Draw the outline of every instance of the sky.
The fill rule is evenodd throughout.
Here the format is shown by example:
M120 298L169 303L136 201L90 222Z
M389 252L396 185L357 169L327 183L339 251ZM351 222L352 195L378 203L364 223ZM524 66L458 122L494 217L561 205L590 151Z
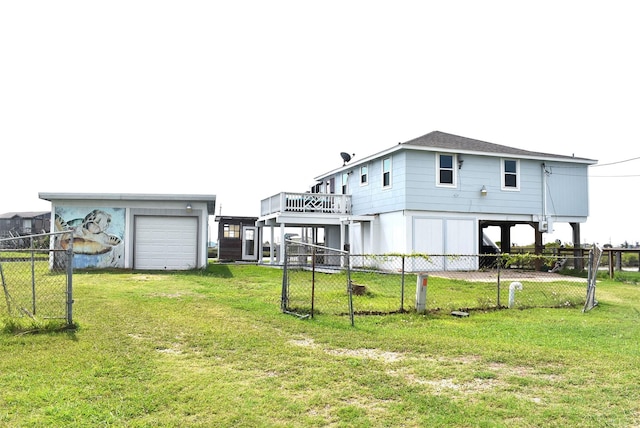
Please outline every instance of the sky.
M373 1L251 1L78 1L0 1L0 212L50 210L50 202L39 199L39 192L202 194L216 195L216 215L260 216L260 201L281 192L305 192L317 176L342 166L341 151L363 158L435 130L522 149L598 160L589 170L589 219L581 225L582 243L615 244L640 242L635 191L640 187L639 111L640 95L639 27L634 1ZM571 242L571 227L555 223L553 234L544 234L544 242ZM530 231L524 238L514 233L514 243L530 244Z

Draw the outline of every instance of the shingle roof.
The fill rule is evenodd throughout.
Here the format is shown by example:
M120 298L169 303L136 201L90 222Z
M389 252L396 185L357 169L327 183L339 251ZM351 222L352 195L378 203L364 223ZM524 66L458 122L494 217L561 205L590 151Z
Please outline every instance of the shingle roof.
M37 211L33 212L10 212L2 214L0 214L0 219L10 219L16 217L27 219L36 217L38 216L50 214L50 211Z
M464 137L438 131L434 131L427 134L401 144L404 146L417 146L435 148L456 152L464 151L482 153L532 157L537 158L554 158L569 159L577 161L591 161L590 159L582 158L578 158L571 156L552 154L525 150Z

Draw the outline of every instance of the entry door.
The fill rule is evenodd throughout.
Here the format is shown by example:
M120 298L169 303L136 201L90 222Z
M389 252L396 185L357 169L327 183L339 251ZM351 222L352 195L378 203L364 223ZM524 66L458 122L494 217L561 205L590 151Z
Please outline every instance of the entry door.
M254 261L258 260L259 252L259 245L260 243L258 237L258 228L251 226L243 226L242 231L242 260Z

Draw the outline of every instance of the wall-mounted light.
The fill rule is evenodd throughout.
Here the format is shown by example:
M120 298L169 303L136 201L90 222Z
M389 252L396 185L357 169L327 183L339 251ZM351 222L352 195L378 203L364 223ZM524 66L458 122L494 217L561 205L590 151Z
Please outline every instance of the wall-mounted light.
M188 203L186 206L186 211L190 213L192 211L192 207L191 203Z
M458 163L458 168L461 169L463 164L464 160L459 158Z
M486 196L488 192L486 187L487 186L483 185L480 191L481 196Z

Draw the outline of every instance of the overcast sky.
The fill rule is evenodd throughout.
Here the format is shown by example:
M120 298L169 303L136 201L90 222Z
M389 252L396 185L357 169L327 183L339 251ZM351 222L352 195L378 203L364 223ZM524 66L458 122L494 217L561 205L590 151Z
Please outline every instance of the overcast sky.
M314 1L127 1L0 1L0 212L50 210L50 202L38 199L38 192L153 193L214 194L217 198L216 215L260 216L260 200L284 191L307 191L316 176L342 165L341 151L364 157L435 130L519 148L598 160L598 166L590 167L590 217L581 230L582 242L616 243L640 241L637 223L640 155L640 76L638 15L633 1ZM543 239L572 242L569 225L555 224L556 232Z

